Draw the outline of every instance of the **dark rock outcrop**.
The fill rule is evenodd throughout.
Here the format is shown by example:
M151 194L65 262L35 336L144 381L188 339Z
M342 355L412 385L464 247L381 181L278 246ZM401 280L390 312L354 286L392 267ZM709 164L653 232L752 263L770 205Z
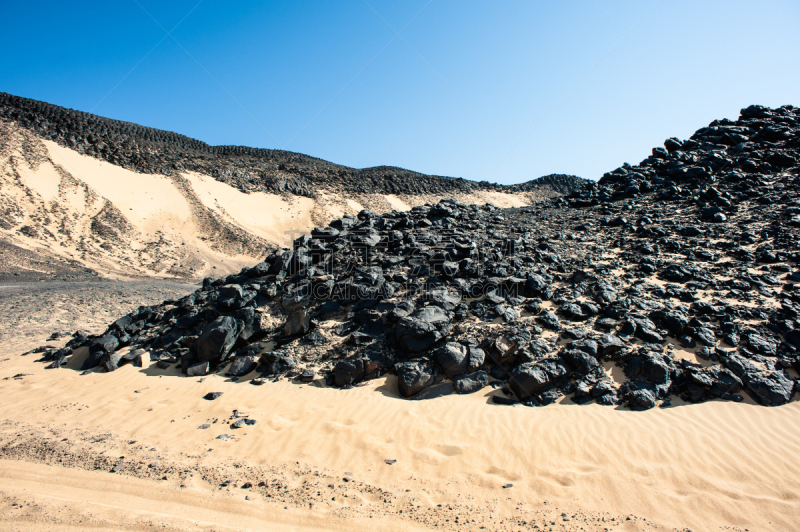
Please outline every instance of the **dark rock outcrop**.
M138 309L96 336L77 335L65 347L90 349L84 367L118 371L129 350L143 349L161 366L178 363L187 374L222 371L236 375L248 369L259 352L257 371L272 378L296 378L306 370L318 370L332 386L349 387L388 371L396 375L401 397L430 398L450 393L475 393L494 379L506 393L492 394L492 402L547 405L566 397L580 405L588 402L642 409L668 405L674 396L693 403L711 400L741 401L745 393L764 405L781 406L795 397L800 359L800 118L800 110L788 106L777 109L747 107L738 121L716 121L687 140L670 139L638 165L624 165L568 196L517 209L461 204L453 199L384 214L367 211L341 218L294 241L292 248L273 251L263 262L222 279L206 279L201 289L184 299ZM61 367L69 354L46 350L42 358Z

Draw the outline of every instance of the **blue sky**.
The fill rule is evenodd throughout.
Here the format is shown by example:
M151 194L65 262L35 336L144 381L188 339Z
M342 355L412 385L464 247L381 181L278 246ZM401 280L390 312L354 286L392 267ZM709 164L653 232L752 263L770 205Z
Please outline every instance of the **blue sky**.
M737 118L739 109L753 103L767 105L800 104L800 1L595 0L554 2L536 1L409 0L401 2L371 0L255 2L121 0L113 2L1 2L4 29L0 34L0 90L106 116L182 133L212 144L232 144L287 149L355 167L394 165L428 173L513 184L551 173L569 173L595 179L624 162L637 163L670 136L685 138L715 118Z

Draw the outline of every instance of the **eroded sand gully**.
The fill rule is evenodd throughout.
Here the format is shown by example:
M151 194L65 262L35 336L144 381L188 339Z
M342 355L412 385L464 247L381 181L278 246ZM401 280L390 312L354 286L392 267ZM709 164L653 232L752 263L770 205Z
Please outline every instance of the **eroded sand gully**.
M634 412L595 405L571 406L567 403L540 408L490 405L488 389L470 396L451 396L414 403L396 398L391 376L347 391L282 380L255 386L218 375L188 379L176 372L126 366L113 373L79 374L80 356L60 370L44 370L34 355L18 355L46 341L45 333L35 336L7 335L0 346L0 379L4 400L0 444L0 500L4 508L3 529L33 529L46 522L60 530L92 523L101 529L260 529L415 529L512 530L554 527L558 530L666 530L685 527L695 530L794 530L800 507L800 470L792 450L800 447L797 400L780 408L718 402ZM230 428L234 409L258 423L238 429ZM106 300L91 299L98 313L119 293ZM224 392L215 402L201 399L211 390ZM86 319L101 329L105 315L94 321Z

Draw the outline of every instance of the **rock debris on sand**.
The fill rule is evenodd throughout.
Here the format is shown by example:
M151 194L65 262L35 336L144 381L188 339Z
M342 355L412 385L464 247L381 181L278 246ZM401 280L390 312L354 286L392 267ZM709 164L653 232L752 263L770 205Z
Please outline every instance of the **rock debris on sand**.
M741 402L745 393L761 405L782 405L794 397L800 365L800 321L798 231L800 227L800 110L790 106L772 109L751 105L737 121L717 120L685 140L669 139L638 165L626 164L565 196L515 210L464 204L452 200L381 214L366 210L340 218L295 240L291 249L273 250L261 263L224 278L207 278L194 294L139 309L115 321L99 336L78 335L62 350L46 350L42 360L58 367L76 348L89 348L84 368L110 370L138 360L127 353L141 349L162 368L177 364L188 376L217 372L239 377L255 372L265 379L284 377L308 381L310 369L320 373L330 385L347 388L388 372L397 374L400 396L424 400L453 393L473 393L491 384L500 389L492 396L498 404L545 405L567 396L574 403L594 402L643 409L669 405L675 397L692 403L716 399Z

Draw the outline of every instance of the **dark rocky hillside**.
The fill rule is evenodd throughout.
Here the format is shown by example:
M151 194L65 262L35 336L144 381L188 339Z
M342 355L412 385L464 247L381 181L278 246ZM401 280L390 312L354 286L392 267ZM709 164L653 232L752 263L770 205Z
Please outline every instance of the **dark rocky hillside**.
M286 192L311 198L320 188L349 193L407 194L448 194L484 191L525 192L547 187L565 193L582 187L587 181L576 176L552 175L518 185L508 186L449 177L427 175L395 167L383 166L361 169L351 168L294 152L236 146L211 146L201 141L178 134L94 115L0 92L0 119L11 120L47 139L80 152L132 170L147 173L172 174L179 171L196 171L213 177L245 191Z
M234 378L258 375L253 384L284 377L311 382L318 371L334 386L348 387L387 372L397 374L400 396L420 400L450 393L473 393L490 385L500 390L490 396L495 403L547 404L561 399L645 409L681 401L742 400L747 396L763 405L784 405L796 395L800 360L800 108L744 108L739 121L717 120L687 140L669 139L638 165L618 168L580 192L517 209L467 206L451 200L382 215L363 210L357 217L346 216L295 241L293 248L274 251L261 263L223 279L207 279L193 295L138 310L117 320L96 338L77 334L65 349L45 351L44 360L57 369L80 347L89 348L82 369L113 371L125 363L140 364L147 356L163 369L177 363L189 377L220 371Z
M506 186L501 190L511 193L536 191L544 186L548 187L560 194L567 195L584 190L589 186L590 181L570 175L560 174L550 174L533 180L518 184Z

